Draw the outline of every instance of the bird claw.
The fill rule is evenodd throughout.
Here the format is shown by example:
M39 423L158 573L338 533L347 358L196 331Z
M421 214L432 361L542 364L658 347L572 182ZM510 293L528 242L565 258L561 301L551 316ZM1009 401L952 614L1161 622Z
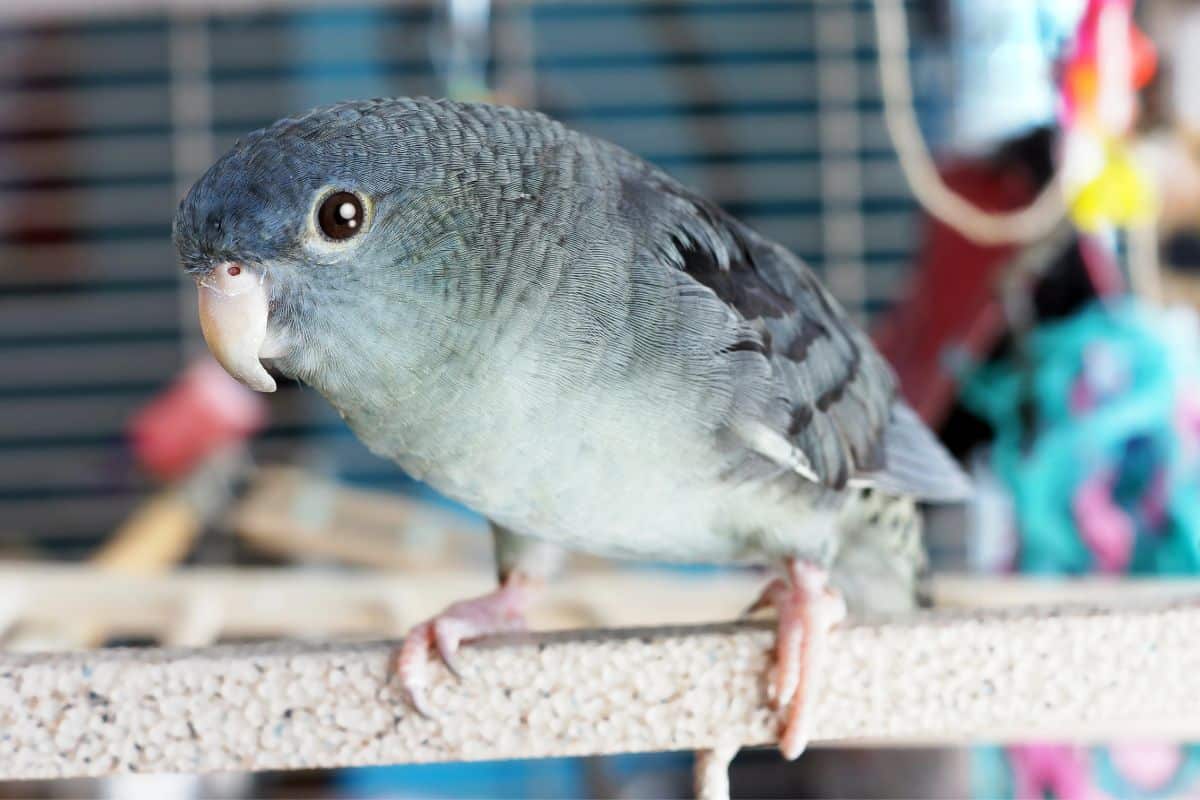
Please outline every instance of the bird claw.
M411 630L400 646L394 650L389 661L388 681L399 679L402 693L406 704L424 718L432 719L434 714L426 699L424 689L428 683L429 651L433 629L433 620L420 624Z
M443 664L456 679L461 681L462 677L461 661L457 655L463 637L459 631L453 630L459 622L457 618L443 616L432 621L434 648ZM482 632L475 635L483 635Z
M453 604L440 614L414 627L393 654L390 663L389 678L398 678L407 704L420 715L428 719L435 718L434 710L428 702L425 691L429 684L434 653L456 679L461 680L463 671L458 654L461 644L490 634L524 630L524 611L528 592L520 582L509 581L493 592L481 597Z
M429 720L434 720L436 716L433 709L429 704L423 691L419 690L415 687L410 687L403 688L403 696L405 701L411 709L424 719Z
M828 632L845 617L846 608L841 596L828 585L828 576L824 570L796 561L788 562L790 582L779 579L771 582L751 609L755 610L770 605L776 606L779 616L775 665L768 679L768 697L773 707L783 712L783 728L779 749L789 761L799 756L807 746L810 702L815 693L815 685L820 676Z
M781 578L775 578L764 588L755 601L748 606L741 614L739 618L746 618L764 609L771 607L779 608L783 593L787 592L790 588L787 582Z

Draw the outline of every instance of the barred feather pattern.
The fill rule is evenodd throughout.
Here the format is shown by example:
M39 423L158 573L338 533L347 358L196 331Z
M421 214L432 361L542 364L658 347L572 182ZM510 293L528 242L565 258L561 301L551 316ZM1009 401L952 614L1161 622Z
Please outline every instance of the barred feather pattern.
M395 99L343 104L317 110L250 135L213 167L185 199L176 220L176 239L186 268L200 272L217 257L261 264L271 285L274 334L292 347L274 366L319 389L370 448L484 514L505 530L607 555L680 561L761 562L788 554L832 564L845 531L839 520L857 479L886 468L883 433L894 420L895 381L883 360L802 261L634 155L529 111L424 99ZM357 191L371 200L368 227L346 247L321 241L310 228L313 197L332 187Z
M838 552L832 566L831 582L839 589L851 612L857 616L894 613L916 609L918 600L918 586L928 567L923 541L923 517L917 504L910 497L897 497L873 490L863 490L853 494L845 503L839 522L841 534Z

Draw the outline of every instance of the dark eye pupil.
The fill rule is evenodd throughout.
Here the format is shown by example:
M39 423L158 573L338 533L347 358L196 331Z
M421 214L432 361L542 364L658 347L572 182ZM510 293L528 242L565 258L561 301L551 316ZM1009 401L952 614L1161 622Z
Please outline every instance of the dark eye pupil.
M332 194L323 201L317 213L317 222L322 232L331 239L340 240L347 239L356 234L361 227L364 217L364 210L361 200L351 192L340 191Z

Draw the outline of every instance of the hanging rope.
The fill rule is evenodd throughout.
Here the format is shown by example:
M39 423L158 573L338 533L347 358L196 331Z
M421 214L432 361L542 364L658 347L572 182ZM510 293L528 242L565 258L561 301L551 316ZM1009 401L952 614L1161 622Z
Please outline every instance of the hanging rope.
M714 748L698 751L695 756L694 775L694 788L696 800L729 800L730 792L728 770L730 764L740 748L737 743L732 741L721 744Z
M1030 205L1017 211L991 212L983 210L958 195L943 182L922 135L916 118L908 59L909 43L904 0L875 0L873 5L878 41L878 69L887 127L910 189L927 212L971 240L982 245L1025 244L1037 241L1048 235L1065 215L1066 209L1060 177L1057 173Z

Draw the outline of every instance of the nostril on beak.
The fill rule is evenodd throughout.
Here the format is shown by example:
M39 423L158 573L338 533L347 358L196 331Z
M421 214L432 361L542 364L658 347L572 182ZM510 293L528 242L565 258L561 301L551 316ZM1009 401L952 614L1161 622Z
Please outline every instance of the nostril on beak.
M258 289L262 286L263 278L259 273L237 262L223 262L213 267L208 274L200 278L198 285L228 297L238 296Z
M199 281L199 310L202 333L214 356L231 375L251 388L266 392L275 391L275 382L260 362L267 338L269 315L269 297L263 276L237 263L226 262L216 266L210 274Z

